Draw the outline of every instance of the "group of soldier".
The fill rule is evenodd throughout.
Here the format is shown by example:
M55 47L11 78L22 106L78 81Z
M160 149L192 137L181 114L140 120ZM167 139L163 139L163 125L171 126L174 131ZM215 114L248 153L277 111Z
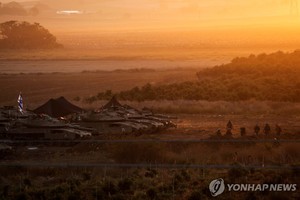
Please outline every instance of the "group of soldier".
M226 126L226 135L232 135L233 123L229 120ZM270 135L271 131L271 128L269 124L267 123L266 123L263 129L263 133L267 136ZM282 129L277 123L275 126L275 131L277 136L281 135L282 131ZM256 136L258 136L261 130L260 126L257 123L254 127L254 132ZM241 136L245 136L246 134L246 128L241 126L240 131ZM221 136L221 132L219 128L217 131L217 135Z

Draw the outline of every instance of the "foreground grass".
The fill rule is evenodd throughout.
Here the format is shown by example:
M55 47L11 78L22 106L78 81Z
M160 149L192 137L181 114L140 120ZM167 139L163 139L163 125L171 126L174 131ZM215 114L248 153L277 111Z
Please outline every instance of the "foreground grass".
M191 200L202 199L210 199L211 195L208 189L209 181L222 177L226 183L293 183L300 184L299 179L299 148L298 144L252 144L248 145L240 144L225 144L221 145L211 144L200 145L192 144L145 145L141 144L129 145L104 145L100 149L96 148L90 151L101 153L105 152L107 159L112 160L117 163L153 163L147 168L115 168L77 167L47 168L31 167L0 167L0 198L5 199L187 199ZM257 192L226 192L218 198L225 199L299 199L299 192L283 192L279 193ZM189 168L177 169L166 169L158 168L155 163L161 162L179 164L177 163L231 164L233 168L229 169L211 169L205 168L193 169ZM250 168L247 166L257 162L259 164L284 166L288 165L291 168L279 169ZM82 152L87 158L91 154L87 151ZM70 153L67 157L72 157L75 153ZM74 150L79 150L75 145Z

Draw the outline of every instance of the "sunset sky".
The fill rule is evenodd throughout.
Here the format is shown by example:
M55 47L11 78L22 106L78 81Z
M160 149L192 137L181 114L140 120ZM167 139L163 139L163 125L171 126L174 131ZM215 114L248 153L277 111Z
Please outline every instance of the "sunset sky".
M185 52L184 48L202 49L208 47L213 49L228 48L234 49L241 48L257 48L257 52L264 51L291 50L298 49L300 45L300 16L298 12L300 1L294 0L253 0L249 1L241 0L149 0L41 0L37 1L27 0L17 0L26 11L36 6L40 12L36 15L0 15L0 23L9 20L16 20L32 22L37 22L48 29L57 37L59 41L67 47L94 48L116 49L120 48L128 50L129 46L138 49L142 46L146 48L157 49L161 51L165 48L173 49L177 47L176 52ZM0 0L3 4L2 9L10 0Z
M83 28L90 29L96 28L111 29L153 29L183 28L181 27L193 28L212 27L222 25L231 25L236 26L269 24L270 25L284 25L291 24L295 25L300 24L300 17L296 16L297 10L296 4L291 10L291 0L253 0L249 1L241 0L232 0L228 1L222 0L211 0L207 1L201 0L46 0L34 1L18 0L26 7L31 7L35 5L39 2L39 6L43 5L43 9L38 16L32 17L22 17L30 21L42 21L54 28L59 28L67 26L73 29L79 29ZM80 14L67 15L57 14L57 11L69 11L71 10L80 11ZM3 20L9 18L21 18L14 16L0 16ZM3 4L11 0L0 0Z

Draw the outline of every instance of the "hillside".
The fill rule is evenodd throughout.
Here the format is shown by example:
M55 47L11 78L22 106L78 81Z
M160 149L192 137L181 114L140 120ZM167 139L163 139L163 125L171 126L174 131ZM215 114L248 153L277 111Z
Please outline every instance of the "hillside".
M120 99L127 100L136 100L140 101L149 100L175 100L179 99L192 100L205 100L214 101L223 100L230 101L251 100L249 99L276 101L281 101L300 102L300 51L296 51L292 53L277 52L270 54L250 55L249 57L235 58L230 63L202 70L197 73L198 81L183 82L179 83L154 85L148 84L141 87L135 87L129 90L123 91L116 93ZM109 98L111 93L101 92L92 100ZM90 97L87 101L91 100Z

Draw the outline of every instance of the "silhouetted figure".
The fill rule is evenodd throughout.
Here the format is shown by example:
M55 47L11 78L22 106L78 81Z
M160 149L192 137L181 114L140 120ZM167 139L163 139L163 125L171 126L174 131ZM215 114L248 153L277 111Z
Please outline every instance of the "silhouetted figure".
M279 135L277 136L281 135L282 130L280 126L277 124L276 125L275 129L276 131L276 135Z
M245 127L241 127L240 130L240 132L241 136L245 136L246 134L246 128Z
M233 129L233 126L231 121L229 120L227 124L227 129Z
M258 124L256 124L254 128L254 131L256 135L257 137L260 131L260 128Z
M226 134L227 136L231 136L232 134L231 129L227 129Z
M217 137L218 136L222 136L221 131L219 128L216 132Z
M229 120L226 126L226 135L232 135L232 132L231 131L233 128L232 122Z
M267 123L266 122L264 129L264 131L265 135L269 135L271 130L270 125Z
M233 155L233 162L238 162L238 153L236 151Z

